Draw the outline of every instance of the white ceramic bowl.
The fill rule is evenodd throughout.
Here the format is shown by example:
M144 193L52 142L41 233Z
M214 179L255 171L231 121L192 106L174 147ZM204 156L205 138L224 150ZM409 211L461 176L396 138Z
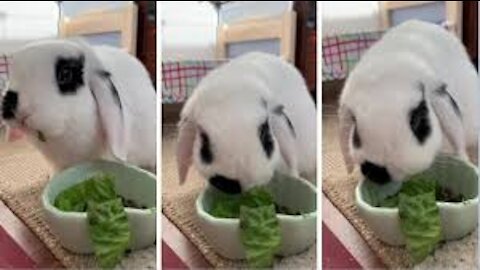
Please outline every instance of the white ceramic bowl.
M457 194L459 192L468 198L463 202L437 202L441 219L442 236L443 240L453 240L461 238L471 232L476 228L478 220L478 175L477 171L473 165L464 163L451 157L441 157L449 161L443 164L454 162L456 166L462 166L466 170L455 175L445 166L439 166L436 170L436 180L444 187L448 188ZM399 212L397 208L373 207L366 201L362 193L365 183L361 180L355 191L356 204L360 215L379 238L379 239L388 244L397 246L405 244L405 240L401 231L400 226Z
M99 172L109 173L115 176L115 181L114 181L116 192L124 197L150 209L138 209L126 208L126 212L130 225L132 237L131 238L130 248L134 250L144 248L153 244L156 239L156 191L156 183L154 175L138 168L109 161L97 161L93 162L85 163L70 168L56 174L47 185L42 194L42 201L46 220L53 232L58 236L61 243L65 248L73 252L83 254L93 253L93 247L89 237L87 226L87 213L64 212L54 207L54 201L58 194L64 190L74 185L86 180Z
M293 210L299 210L305 214L296 216L291 215L277 214L280 226L282 241L281 246L277 255L287 256L302 252L312 245L316 240L316 187L306 180L293 178L285 175L277 174L269 184L269 188L273 193L276 202L280 205L285 206ZM239 219L227 218L218 218L211 215L207 212L210 208L214 197L219 191L212 187L207 187L199 196L196 201L196 210L202 230L208 240L219 254L227 258L234 259L244 259L246 255L240 239Z

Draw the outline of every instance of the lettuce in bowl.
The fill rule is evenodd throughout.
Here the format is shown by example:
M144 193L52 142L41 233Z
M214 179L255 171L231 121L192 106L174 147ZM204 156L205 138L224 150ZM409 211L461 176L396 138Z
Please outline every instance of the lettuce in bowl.
M131 236L130 229L122 198L115 192L113 176L100 173L92 177L61 192L55 199L54 206L63 211L68 212L86 212L87 216L89 235L94 247L95 255L99 263L102 268L113 268L120 262L128 248Z
M389 229L381 228L382 223L388 222L390 227L397 227L402 235L403 242L414 263L422 262L428 255L432 253L440 241L445 238L450 239L456 239L471 231L469 226L449 221L442 221L442 210L444 216L451 215L461 215L462 211L473 212L471 205L477 204L478 186L478 176L474 167L454 157L441 155L434 162L430 168L420 173L411 176L401 182L391 182L385 185L378 185L366 179L361 183L360 188L361 199L378 210L369 210L357 202L361 215L365 217L368 223L381 235L381 239L386 236ZM399 237L388 237L388 242L399 242ZM392 220L394 212L398 214L398 225ZM446 209L454 207L454 211ZM385 218L383 222L378 218ZM446 220L452 220L449 216Z
M246 251L247 261L251 267L264 268L273 266L274 256L281 244L281 237L279 225L276 215L277 214L273 195L264 187L256 187L240 195L230 195L224 194L216 198L213 204L210 214L216 217L223 218L239 218L240 222L241 240Z
M210 185L200 192L195 204L199 227L214 251L221 256L233 260L247 260L249 268L262 266L266 268L272 265L274 256L287 257L307 250L316 240L316 187L307 180L276 172L273 178L264 186L252 189L236 196L228 195ZM226 212L226 217L216 216L215 212L218 205ZM246 207L250 207L255 214L250 215ZM247 196L242 199L247 192L253 195L249 200ZM252 249L247 252L247 245L251 245ZM240 206L242 200L246 205ZM230 199L237 202L228 202ZM254 195L256 190L258 195Z

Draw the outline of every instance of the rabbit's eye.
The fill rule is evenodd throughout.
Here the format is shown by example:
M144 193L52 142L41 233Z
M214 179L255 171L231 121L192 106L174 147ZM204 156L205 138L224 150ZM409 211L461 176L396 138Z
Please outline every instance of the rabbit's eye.
M67 58L59 57L56 62L55 67L55 71L56 81L60 91L63 94L75 94L78 88L84 85L83 74L84 60L84 56L82 55L77 58L73 57L71 58Z
M458 116L461 118L462 116L462 114L458 105L454 99L449 93L446 88L447 88L447 86L446 84L442 84L436 91L435 89L435 93L441 96L446 97L447 97L453 109L457 115Z
M273 139L270 132L270 128L268 122L269 121L266 121L260 125L258 129L258 135L262 146L268 158L270 158L272 154L274 147Z
M213 161L213 154L211 150L210 142L209 138L206 133L202 132L201 131L200 136L201 141L200 156L202 161L206 164L211 164Z
M274 113L278 115L283 117L292 133L293 136L296 137L296 133L292 123L290 119L287 115L284 109L284 107L283 105L279 105L274 109Z
M355 126L354 128L352 142L353 140L353 146L358 149L359 148L361 147L361 142L360 137L358 133L358 128Z
M414 135L420 144L423 144L430 134L431 132L431 128L429 119L428 114L428 108L424 99L419 104L419 105L410 111L409 116L409 121L410 127Z

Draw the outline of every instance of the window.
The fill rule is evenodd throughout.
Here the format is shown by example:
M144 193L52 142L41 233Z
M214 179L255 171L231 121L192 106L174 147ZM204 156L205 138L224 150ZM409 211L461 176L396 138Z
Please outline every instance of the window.
M51 37L56 37L58 32L59 7L56 1L0 1L0 39L26 40Z
M163 60L196 60L215 59L215 54L217 15L215 9L209 2L187 1L163 1L161 10L162 14L162 54Z

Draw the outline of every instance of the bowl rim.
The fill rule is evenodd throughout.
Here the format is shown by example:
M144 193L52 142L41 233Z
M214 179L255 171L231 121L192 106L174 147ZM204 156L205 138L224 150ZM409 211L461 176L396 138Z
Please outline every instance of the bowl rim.
M388 208L390 207L376 207L371 205L364 200L360 190L365 180L364 178L361 178L355 188L355 200L358 206L371 212L376 213L398 213L399 211L398 207ZM477 196L471 199L466 200L461 202L446 202L436 201L437 207L444 209L456 209L460 210L470 205L478 205L479 196L479 192L477 192ZM478 177L479 170L469 162L466 162L466 164L473 168L476 172Z
M378 213L398 213L398 207L376 207L369 204L363 199L362 192L360 192L360 188L365 180L366 179L362 177L358 182L357 186L355 188L355 200L358 206L371 212ZM466 200L462 202L442 202L436 201L438 208L447 209L453 209L460 210L470 205L478 205L478 197L479 193L477 190L477 196L471 199ZM463 160L455 156L450 156L448 157L453 158L463 162L468 166L472 168L477 174L477 180L479 175L479 171L478 167L473 164L472 162Z
M240 221L239 218L224 218L216 217L212 215L205 210L202 205L203 198L206 192L206 186L200 193L197 198L195 202L196 211L199 216L204 219L210 222L214 222L218 223L234 225L239 224ZM318 209L315 209L315 211L299 215L276 214L278 220L287 221L298 221L308 219L316 218ZM316 186L307 180L301 177L294 177L303 184L307 186L317 196Z
M137 171L137 172L145 174L151 177L153 181L157 184L156 180L156 176L152 173L141 168L128 164L107 160L97 160L93 161L89 161L80 163L57 172L51 177L47 184L44 188L42 192L42 200L43 208L49 212L57 216L61 216L75 218L87 218L87 212L69 212L63 211L59 209L49 202L48 196L47 194L48 192L54 184L54 179L60 175L76 169L79 167L98 163L113 164L125 167L128 169ZM124 208L127 215L144 214L149 214L156 213L157 206L149 208L141 209L126 207Z

